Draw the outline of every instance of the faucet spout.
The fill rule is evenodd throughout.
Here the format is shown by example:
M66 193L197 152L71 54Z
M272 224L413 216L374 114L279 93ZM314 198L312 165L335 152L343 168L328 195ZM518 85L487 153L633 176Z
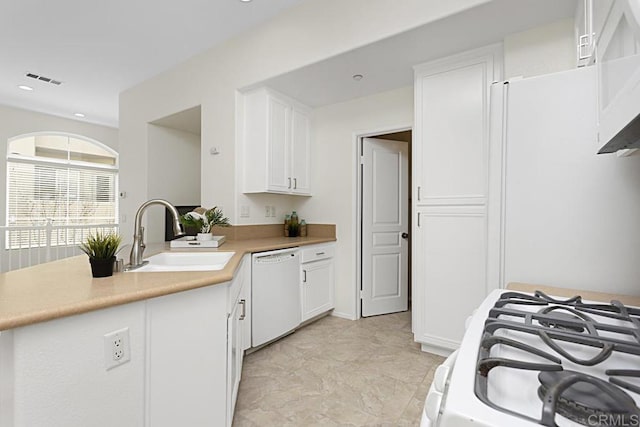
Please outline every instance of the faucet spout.
M134 224L135 224L132 248L130 254L130 262L126 269L131 270L140 267L144 264L143 259L143 255L145 247L144 238L144 227L142 227L142 218L144 213L149 206L156 205L163 205L169 210L172 216L174 236L180 236L185 234L180 221L180 216L176 208L166 200L160 199L153 199L147 201L140 206L136 214Z

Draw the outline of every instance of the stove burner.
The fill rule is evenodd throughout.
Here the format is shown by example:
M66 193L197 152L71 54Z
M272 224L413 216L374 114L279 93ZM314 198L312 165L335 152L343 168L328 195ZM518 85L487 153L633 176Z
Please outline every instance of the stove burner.
M573 371L542 371L538 376L541 385L538 389L538 395L544 404L542 423L549 426L555 426L554 418L556 413L585 426L631 425L631 421L637 417L640 411L635 405L635 401L624 391L596 377Z
M543 326L555 329L581 333L585 331L585 327L577 324L571 324L571 321L583 321L585 319L563 307L553 306L551 307L547 307L539 311L540 314L545 314L554 319L544 320L539 320L539 323ZM559 310L564 310L563 312L559 312Z

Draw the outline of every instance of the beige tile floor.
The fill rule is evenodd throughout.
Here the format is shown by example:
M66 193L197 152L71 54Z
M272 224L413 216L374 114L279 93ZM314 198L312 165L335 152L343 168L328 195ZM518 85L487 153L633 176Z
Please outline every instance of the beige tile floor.
M352 321L330 316L323 318L252 354L245 358L233 426L246 426L406 426L419 425L422 407L436 367L443 361L442 357L421 352L419 345L412 340L410 311Z

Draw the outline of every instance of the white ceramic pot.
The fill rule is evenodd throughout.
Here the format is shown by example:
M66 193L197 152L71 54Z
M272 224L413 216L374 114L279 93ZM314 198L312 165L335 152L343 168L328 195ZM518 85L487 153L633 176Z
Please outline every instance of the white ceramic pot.
M210 233L197 233L196 239L199 241L209 241L213 239L213 235Z

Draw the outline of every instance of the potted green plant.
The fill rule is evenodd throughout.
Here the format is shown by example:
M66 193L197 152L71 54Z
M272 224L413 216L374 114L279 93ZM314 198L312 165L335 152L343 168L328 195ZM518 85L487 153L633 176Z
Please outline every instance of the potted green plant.
M199 207L193 211L185 214L180 217L181 222L185 227L191 227L199 230L196 237L199 240L212 240L211 228L214 226L219 226L226 227L230 226L229 220L217 206L210 209Z
M118 234L97 232L98 233L90 235L80 246L80 249L88 255L93 277L105 277L112 276L114 264L116 258L115 256L121 243L121 238Z

